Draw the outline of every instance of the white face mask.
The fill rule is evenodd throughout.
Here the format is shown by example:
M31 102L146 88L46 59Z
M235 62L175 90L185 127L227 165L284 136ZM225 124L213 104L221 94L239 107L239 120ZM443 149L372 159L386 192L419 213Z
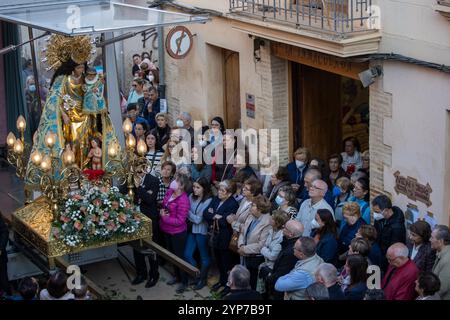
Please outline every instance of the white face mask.
M91 85L95 84L98 80L98 76L97 74L93 80L89 80L86 78L85 77L85 82L87 85Z
M299 160L295 160L297 168L304 167L305 165L305 163L304 162Z
M311 225L312 229L317 229L321 227L317 221L318 220L314 219L311 221Z
M179 127L184 127L184 124L182 120L177 120L176 122L176 126Z
M374 212L373 215L374 219L377 221L382 220L380 219L384 219L384 215L382 213L378 213Z
M154 78L153 74L152 76L151 74L148 79L149 79L150 82L153 82Z

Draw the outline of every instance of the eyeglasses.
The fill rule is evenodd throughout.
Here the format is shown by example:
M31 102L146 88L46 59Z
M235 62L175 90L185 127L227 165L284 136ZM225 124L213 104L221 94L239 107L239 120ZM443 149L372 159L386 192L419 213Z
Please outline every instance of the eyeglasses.
M311 185L310 189L321 190L319 191L324 191L324 189L319 188L313 185Z
M214 127L220 127L220 124L216 123L212 123L211 126Z
M137 85L135 84L133 84L132 87L137 87Z

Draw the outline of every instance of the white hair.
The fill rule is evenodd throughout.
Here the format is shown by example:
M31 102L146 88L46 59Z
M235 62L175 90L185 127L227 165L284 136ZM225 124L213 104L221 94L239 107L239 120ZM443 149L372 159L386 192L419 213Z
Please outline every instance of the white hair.
M337 280L337 270L335 266L329 263L321 263L317 269L316 274L317 275L319 275L324 281L326 285L331 284L336 282Z
M409 251L406 245L402 243L395 243L388 249L391 249L394 256L397 257L406 257L406 259L409 255Z

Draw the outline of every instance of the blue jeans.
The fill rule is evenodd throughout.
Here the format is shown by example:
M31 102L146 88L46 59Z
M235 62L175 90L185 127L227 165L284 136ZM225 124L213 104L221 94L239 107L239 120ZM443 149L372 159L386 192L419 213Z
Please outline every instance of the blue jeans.
M194 259L193 256L196 249L198 247L200 253L201 261L201 265L203 269L209 267L210 263L209 249L207 241L207 235L199 234L188 233L186 241L186 247L185 245L184 255L185 261L189 262L193 266L197 267L197 263Z

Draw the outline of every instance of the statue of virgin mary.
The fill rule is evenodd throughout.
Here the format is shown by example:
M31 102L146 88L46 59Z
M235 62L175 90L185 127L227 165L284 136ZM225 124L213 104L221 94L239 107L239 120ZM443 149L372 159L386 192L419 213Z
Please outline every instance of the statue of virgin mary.
M57 68L52 78L50 90L42 112L40 122L33 141L32 153L37 149L43 156L47 155L55 157L54 170L55 179L58 179L62 170L61 153L69 144L75 155L75 162L81 170L85 169L87 156L89 152L91 139L96 138L100 140L103 146L102 151L102 166L108 161L107 146L114 142L118 146L114 128L107 112L93 113L91 106L84 105L91 100L85 101L83 87L85 83L84 77L92 52L92 46L89 36L68 37L53 34L46 49L46 60L52 68ZM45 137L50 132L57 135L56 141L53 147L52 156L45 142ZM30 172L34 166L33 162L29 160L26 181L29 185L37 182L31 181Z

